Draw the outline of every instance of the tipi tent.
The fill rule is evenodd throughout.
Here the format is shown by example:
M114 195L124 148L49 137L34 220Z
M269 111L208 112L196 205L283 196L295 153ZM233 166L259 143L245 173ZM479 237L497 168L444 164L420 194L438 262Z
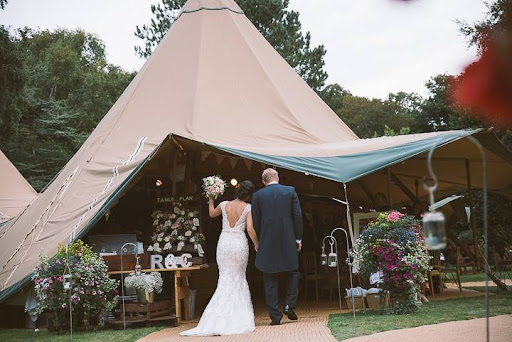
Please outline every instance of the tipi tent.
M397 158L388 153L399 153L402 159L425 152L433 143L445 144L475 133L471 131L446 132L379 140L360 140L307 85L267 42L232 0L189 0L158 47L132 82L80 149L46 190L21 216L4 226L0 232L0 300L7 298L28 281L40 254L53 255L58 245L83 236L163 143L170 135L237 155L332 180L345 182L391 164ZM372 159L371 153L384 148L393 149L381 154L381 160ZM345 175L344 168L353 170Z
M12 217L17 215L24 209L37 197L37 193L5 155L1 150L0 153L0 223Z

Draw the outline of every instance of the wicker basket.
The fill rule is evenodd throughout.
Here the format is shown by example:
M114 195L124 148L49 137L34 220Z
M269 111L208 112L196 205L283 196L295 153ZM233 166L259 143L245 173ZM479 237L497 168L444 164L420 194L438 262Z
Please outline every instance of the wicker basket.
M367 294L366 296L367 308L370 309L381 309L389 307L389 297L387 294L377 293L375 294ZM381 296L385 296L384 297L381 303Z
M354 296L353 299L354 297L355 310L365 310L365 304L364 297L362 296ZM346 299L348 309L351 310L353 309L352 301L352 297L348 296L345 296L345 301Z

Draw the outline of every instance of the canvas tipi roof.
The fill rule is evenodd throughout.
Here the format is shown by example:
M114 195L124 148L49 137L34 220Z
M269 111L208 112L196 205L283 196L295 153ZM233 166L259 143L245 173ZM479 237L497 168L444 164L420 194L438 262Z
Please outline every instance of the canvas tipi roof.
M158 47L125 91L75 155L47 189L14 223L8 223L0 233L0 300L15 291L29 276L37 263L39 254L54 255L58 244L80 236L84 227L125 180L140 167L142 162L171 133L200 142L251 151L254 147L267 152L283 147L299 151L310 147L359 139L307 85L261 35L233 0L189 0Z
M24 209L37 197L37 193L5 155L0 149L0 222L17 215Z

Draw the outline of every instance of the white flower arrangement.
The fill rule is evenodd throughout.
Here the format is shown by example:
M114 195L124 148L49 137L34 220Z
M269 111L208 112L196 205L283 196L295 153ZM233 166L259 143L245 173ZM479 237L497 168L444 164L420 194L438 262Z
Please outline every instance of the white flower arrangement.
M210 176L203 178L203 185L202 185L204 193L207 199L211 196L211 197L216 198L215 199L224 194L225 190L227 186L226 182L217 175L213 175L215 176Z
M152 292L161 293L163 285L163 281L160 272L151 272L150 274L142 273L139 275L132 273L127 277L125 279L125 284L126 288L131 288L137 290L144 290L148 292Z
M146 250L153 253L170 252L174 248L181 250L192 237L199 244L204 244L205 236L199 232L200 222L199 211L190 209L184 206L183 203L177 201L172 203L168 212L157 210L152 214L154 231L151 237L151 242ZM202 247L195 250L201 251L200 256L205 252Z

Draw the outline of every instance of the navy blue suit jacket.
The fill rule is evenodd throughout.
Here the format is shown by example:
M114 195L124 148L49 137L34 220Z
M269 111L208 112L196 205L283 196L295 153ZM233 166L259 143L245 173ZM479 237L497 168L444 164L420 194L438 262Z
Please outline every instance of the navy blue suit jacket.
M258 269L266 273L275 273L298 270L298 255L296 241L302 239L303 230L301 209L298 197L294 188L290 186L285 186L278 184L271 184L266 187L254 193L252 198L251 209L254 226L259 239L259 248L256 255L255 264Z

